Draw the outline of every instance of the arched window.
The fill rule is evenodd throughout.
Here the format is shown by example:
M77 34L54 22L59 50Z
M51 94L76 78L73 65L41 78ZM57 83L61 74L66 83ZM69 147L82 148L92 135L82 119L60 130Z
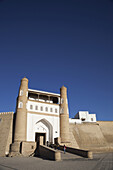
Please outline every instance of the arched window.
M64 102L64 99L62 97L61 99L61 104L65 103Z
M28 90L26 93L26 97L28 97Z
M23 96L23 90L20 90L20 96Z
M18 108L23 108L23 102L19 102Z
M60 111L60 113L64 113L64 108L61 108Z

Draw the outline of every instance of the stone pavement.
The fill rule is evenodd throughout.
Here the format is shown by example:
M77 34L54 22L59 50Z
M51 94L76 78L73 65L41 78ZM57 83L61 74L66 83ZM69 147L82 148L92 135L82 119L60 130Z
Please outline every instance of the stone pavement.
M61 157L62 161L69 160L82 159L82 157L78 156L77 155L66 152L65 155L63 151L59 151L61 152Z
M94 155L94 159L91 160L86 158L82 158L78 156L71 154L69 155L68 153L64 154L61 151L62 158L63 160L58 162L56 161L44 160L40 158L34 157L0 157L0 170L113 170L113 153L95 154Z

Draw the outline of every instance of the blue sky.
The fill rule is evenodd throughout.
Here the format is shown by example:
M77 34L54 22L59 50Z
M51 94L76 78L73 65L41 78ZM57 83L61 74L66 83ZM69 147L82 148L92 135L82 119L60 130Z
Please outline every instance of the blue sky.
M29 88L59 93L62 85L66 86L68 89L68 94L70 117L73 117L80 110L87 110L91 113L96 113L97 117L97 120L113 120L113 0L72 0L68 1L58 0L54 0L48 1L44 0L40 1L35 0L29 1L31 0L0 0L0 112L5 111L15 111L16 103L16 98L17 96L21 78L25 76L29 79Z

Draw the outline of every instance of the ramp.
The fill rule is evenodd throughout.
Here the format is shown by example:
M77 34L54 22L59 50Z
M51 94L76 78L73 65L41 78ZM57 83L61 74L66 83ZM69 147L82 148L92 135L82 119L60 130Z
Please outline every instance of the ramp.
M80 159L84 158L83 157L73 154L66 152L65 155L63 151L59 151L61 152L61 160L66 161Z

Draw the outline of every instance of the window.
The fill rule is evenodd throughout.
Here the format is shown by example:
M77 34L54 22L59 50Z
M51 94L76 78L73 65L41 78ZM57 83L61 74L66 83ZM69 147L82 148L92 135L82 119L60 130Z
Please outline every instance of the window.
M48 112L48 107L47 108L46 106L45 111Z
M38 106L36 104L35 109L36 110L38 110Z
M61 104L65 103L64 102L64 99L62 97L61 99Z
M61 108L60 111L60 113L64 113L64 108Z
M21 102L19 102L18 108L23 108L23 103Z
M24 95L23 94L23 90L20 90L20 96Z
M31 149L34 149L34 146L32 144Z
M55 113L57 113L57 109L55 107Z
M33 109L33 105L30 105L30 109L32 110Z
M41 105L40 110L43 111L43 107Z
M91 118L91 121L93 121L93 118Z
M53 110L54 109L50 108L50 112L53 112Z
M26 97L28 97L28 90L26 93Z
M85 121L85 118L81 118L82 121Z

